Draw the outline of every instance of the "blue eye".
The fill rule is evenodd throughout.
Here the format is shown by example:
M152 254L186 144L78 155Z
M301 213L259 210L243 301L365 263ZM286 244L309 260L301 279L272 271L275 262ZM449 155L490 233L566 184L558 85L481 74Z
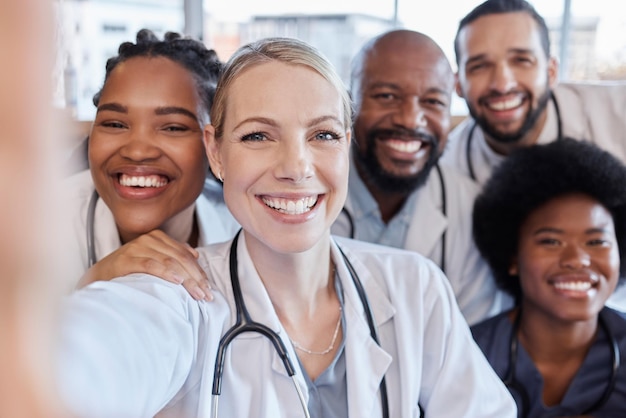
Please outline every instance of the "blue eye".
M243 136L240 140L245 142L247 141L258 142L266 140L266 138L265 134L258 132L254 132L256 133L251 133Z
M315 139L327 141L330 140L338 140L340 136L335 133L328 131L324 131L326 132L320 132L315 135Z

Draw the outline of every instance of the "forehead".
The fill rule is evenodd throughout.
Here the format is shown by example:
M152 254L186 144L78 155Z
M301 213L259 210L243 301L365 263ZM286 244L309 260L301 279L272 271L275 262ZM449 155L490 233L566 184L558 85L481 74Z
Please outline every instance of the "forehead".
M603 228L612 227L613 223L613 218L611 214L599 201L592 197L585 194L576 193L560 196L552 199L531 212L526 222L526 227L538 227L556 225L563 227L570 225L577 228L586 229L592 227Z
M335 86L323 77L316 71L304 65L283 63L278 61L272 61L255 65L236 76L227 93L226 123L250 117L265 117L275 120L286 120L292 122L299 122L322 116L333 116L342 122L344 118L341 97Z
M118 64L110 74L103 88L100 102L111 100L127 100L133 102L145 101L160 102L164 106L172 101L188 101L197 102L199 98L195 82L190 72L180 65L169 59L162 57L134 57Z
M462 58L484 54L485 55L504 53L511 50L522 49L535 51L539 55L543 54L540 31L538 24L528 13L522 12L491 14L479 18L464 27L459 33L458 42L459 52Z
M363 88L373 87L381 83L390 83L404 89L421 91L435 88L448 92L452 92L453 84L453 76L448 62L441 52L429 46L417 46L404 43L388 43L384 45L380 45L369 53L364 64L361 84Z

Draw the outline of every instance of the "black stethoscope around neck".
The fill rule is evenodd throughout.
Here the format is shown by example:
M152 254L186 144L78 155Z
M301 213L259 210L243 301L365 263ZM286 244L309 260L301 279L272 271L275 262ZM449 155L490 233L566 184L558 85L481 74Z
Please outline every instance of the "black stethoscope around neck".
M506 386L514 397L514 391L518 394L518 416L520 418L526 418L530 410L530 396L523 384L516 379L516 371L519 341L517 335L520 325L520 319L522 314L521 307L514 321L509 344L509 369L503 381ZM598 322L608 338L611 350L611 374L607 385L601 397L590 407L580 412L573 411L578 415L588 415L602 407L609 399L615 388L617 377L617 373L621 363L619 347L618 342L601 312L598 315Z
M474 120L468 134L466 145L466 161L469 175L472 180L477 181L471 154L471 148L473 140L474 132L477 126L477 122ZM562 120L559 106L553 92L550 92L550 99L554 105L557 121L557 140L561 140L563 138L562 125Z
M277 333L265 325L252 320L245 304L239 280L238 269L237 245L241 230L235 235L230 248L229 259L230 276L236 311L236 323L221 337L216 356L212 389L213 408L211 417L218 418L218 398L220 394L225 362L225 354L229 344L238 336L247 332L259 333L271 341L283 364L287 373L291 377L303 410L305 417L310 417L304 397L295 378L296 371L290 358L285 344ZM340 247L338 247L347 268L349 272L363 306L371 337L376 343L380 345L371 309L364 289L359 277L354 268ZM379 385L380 391L382 414L383 418L389 418L388 398L385 378L384 375Z
M434 167L437 173L440 185L442 208L442 213L444 217L447 217L447 204L446 183L441 169L438 163ZM341 211L342 214L344 214L348 221L349 229L348 237L354 239L356 235L356 229L353 216L344 205ZM447 228L443 233L441 239L441 250L440 269L446 274L446 236Z

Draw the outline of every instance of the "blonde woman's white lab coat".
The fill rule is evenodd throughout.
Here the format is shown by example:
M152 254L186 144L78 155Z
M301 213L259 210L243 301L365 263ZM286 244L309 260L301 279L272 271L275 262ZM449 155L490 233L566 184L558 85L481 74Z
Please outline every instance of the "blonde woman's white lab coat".
M148 275L133 275L107 282L95 283L73 294L66 305L62 337L59 387L72 412L85 417L150 417L158 412L158 417L209 417L212 405L211 387L218 340L235 321L235 311L229 272L229 242L200 249L213 283L215 298L213 302L197 302L191 299L183 288ZM441 418L513 418L517 416L515 403L474 342L446 279L433 263L415 253L344 239L337 239L365 287L382 344L380 348L370 336L362 305L338 248L334 243L331 250L344 291L345 339L349 418L381 417L379 383L384 375L388 386L390 417L419 417L418 401L424 408L427 416ZM259 334L244 334L234 340L227 352L219 407L221 418L303 417L303 412L294 387L271 343ZM247 252L242 235L237 249L239 274L244 299L251 317L279 333L297 370L296 381L308 401L307 388L294 351Z
M67 272L72 278L72 285L75 285L78 281L89 268L87 230L90 226L88 222L88 210L91 198L95 189L90 171L86 170L68 178L65 183L66 200L72 226L68 241L68 252L72 255L67 257ZM195 202L195 214L199 229L199 245L206 245L231 239L240 227L230 213L223 201L220 185L207 178L202 193ZM100 260L122 246L113 214L106 204L102 199L98 199L95 210L94 225L94 239L96 259Z

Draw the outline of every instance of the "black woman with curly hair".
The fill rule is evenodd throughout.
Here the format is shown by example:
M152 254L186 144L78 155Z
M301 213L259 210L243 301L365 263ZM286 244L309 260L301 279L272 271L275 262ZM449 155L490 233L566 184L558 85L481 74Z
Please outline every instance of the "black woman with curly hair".
M553 143L525 148L515 152L499 167L475 202L473 215L475 240L481 252L490 265L498 284L515 298L516 304L513 309L471 327L474 337L497 373L506 384L516 400L520 417L571 417L578 416L611 417L626 416L626 367L620 359L626 355L626 315L605 305L623 279L626 269L626 167L610 154L589 143L564 139Z
M169 31L161 41L151 31L144 29L137 33L136 42L125 42L120 45L117 55L107 60L104 87L93 97L97 112L89 137L88 157L90 168L67 180L74 228L72 240L77 246L69 250L76 254L72 270L82 286L96 280L105 280L138 271L149 272L177 283L186 282L186 287L198 300L211 298L207 280L197 261L195 247L230 239L238 226L224 205L220 185L213 179L208 179L208 163L203 146L203 128L209 121L209 113L217 80L223 66L215 52L198 41Z

